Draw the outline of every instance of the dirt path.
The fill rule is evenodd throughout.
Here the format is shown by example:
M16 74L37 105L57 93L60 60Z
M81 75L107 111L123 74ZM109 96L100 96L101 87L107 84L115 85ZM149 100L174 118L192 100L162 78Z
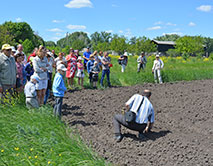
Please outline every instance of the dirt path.
M64 100L63 119L71 126L77 128L84 141L108 161L118 165L139 166L145 165L146 166L152 165L156 166L160 165L164 166L179 165L193 165L208 166L213 165L213 80L203 80L205 81L182 82L161 84L163 85L153 84L138 85L130 87L123 87L111 88L104 90L90 90L76 91L72 93L67 93ZM113 139L113 125L112 121L113 117L116 113L120 113L124 104L134 93L139 93L148 88L152 91L151 101L155 109L155 123L153 133L147 134L145 140L138 140L136 136L137 132L122 128L122 132L125 136L121 143L116 143Z

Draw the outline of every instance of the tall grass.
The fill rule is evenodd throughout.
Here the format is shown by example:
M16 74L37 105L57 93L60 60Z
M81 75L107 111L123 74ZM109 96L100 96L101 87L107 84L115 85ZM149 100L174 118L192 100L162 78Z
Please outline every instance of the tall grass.
M22 95L18 100L14 101L12 105L0 105L0 165L11 166L19 166L38 165L42 166L46 165L65 166L77 166L88 165L92 166L97 165L106 165L105 161L97 156L91 149L87 148L80 138L80 137L76 132L69 128L63 123L52 115L52 107L48 106L42 107L37 110L28 110L24 105L24 98Z

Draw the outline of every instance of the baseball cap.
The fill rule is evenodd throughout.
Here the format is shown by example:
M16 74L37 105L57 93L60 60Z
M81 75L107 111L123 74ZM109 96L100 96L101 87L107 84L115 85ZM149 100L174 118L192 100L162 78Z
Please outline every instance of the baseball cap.
M67 71L67 69L63 64L59 64L57 67L57 70Z
M158 53L157 55L155 56L159 58L160 57Z
M32 74L31 79L35 79L39 84L39 78L37 76L33 75Z
M83 60L83 59L80 55L77 60Z
M16 50L14 46L11 46L12 52L16 52Z
M3 45L2 46L2 50L8 50L13 48L8 44L5 44Z
M126 52L123 54L126 56L128 56L128 53Z

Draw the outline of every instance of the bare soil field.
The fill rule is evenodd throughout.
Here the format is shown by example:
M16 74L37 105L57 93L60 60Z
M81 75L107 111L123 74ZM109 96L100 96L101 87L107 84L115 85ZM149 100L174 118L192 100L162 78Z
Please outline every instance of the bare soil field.
M139 166L147 166L151 165L158 166L169 166L178 165L183 166L187 165L192 166L196 165L205 166L213 166L213 80L200 80L202 81L185 82L158 84L150 84L138 85L130 87L114 87L103 90L95 90L89 89L67 93L63 102L63 120L70 126L77 129L80 135L87 145L108 161L116 165ZM140 93L145 89L150 89L152 92L151 101L155 110L155 122L154 127L151 133L145 134L146 138L140 140L136 137L138 133L122 127L123 139L120 143L116 143L113 138L114 136L113 119L114 115L120 113L126 101L135 93Z

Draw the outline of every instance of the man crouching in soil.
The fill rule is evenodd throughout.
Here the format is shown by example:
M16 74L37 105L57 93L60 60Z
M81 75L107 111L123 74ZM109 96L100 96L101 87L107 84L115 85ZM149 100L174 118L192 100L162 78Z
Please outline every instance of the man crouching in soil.
M136 113L136 116L134 121L132 122L127 122L127 120L123 114L118 114L114 116L114 126L115 140L118 142L122 141L121 126L122 125L130 129L131 130L137 131L139 132L138 136L140 140L141 139L144 137L143 132L149 132L151 129L153 125L154 121L154 110L152 105L150 101L149 100L151 96L151 91L149 90L144 90L142 94L143 95L136 94L131 97L126 103L127 110L129 110Z

